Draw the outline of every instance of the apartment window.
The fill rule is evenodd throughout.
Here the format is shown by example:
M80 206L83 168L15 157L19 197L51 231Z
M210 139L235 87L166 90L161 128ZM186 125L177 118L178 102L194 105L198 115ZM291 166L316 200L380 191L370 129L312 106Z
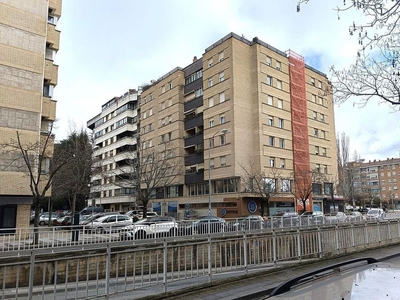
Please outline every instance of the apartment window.
M316 120L317 118L317 112L313 111L313 119Z
M282 81L281 80L277 80L277 88L281 90L282 88Z
M221 155L220 160L221 167L225 167L226 165L226 156L222 156Z
M279 118L278 121L278 127L280 128L284 128L284 120L281 118Z
M215 165L214 158L211 158L210 161L210 169L214 169L214 163Z
M214 119L210 119L209 122L209 127L211 127L209 128L214 127Z
M220 124L224 124L225 122L225 115L220 115Z
M208 60L208 66L209 68L213 66L213 59L212 58Z
M283 100L279 99L278 100L278 108L283 109Z
M221 62L224 58L224 52L220 52L218 55L219 62Z
M275 167L275 157L270 157L270 167Z
M220 145L225 145L226 143L226 135L224 134L222 135L220 135Z
M320 120L321 122L325 122L325 118L324 114L320 114Z
M266 60L266 64L269 66L271 66L271 57L268 57L267 55Z
M275 141L274 137L270 136L269 137L269 146L274 146L274 139Z
M268 95L267 100L267 104L272 106L273 104L273 97Z
M213 78L210 78L208 81L208 87L212 87L213 85Z
M316 103L316 95L312 94L312 102L315 103Z
M285 168L285 159L281 158L280 161L280 168Z
M283 149L285 147L284 143L284 139L282 138L280 138L279 141L279 147Z
M213 98L209 98L209 107L215 106L214 105L214 99Z
M195 92L195 97L199 97L203 95L203 90L201 87L199 90L198 88Z
M272 116L268 116L268 125L273 126L273 117Z
M327 156L327 152L326 148L322 147L322 156Z
M272 77L271 76L267 76L267 85L271 86L272 84Z
M219 75L219 82L225 81L224 80L224 72L221 72Z
M276 62L276 68L277 70L281 70L281 62L277 61Z
M311 85L315 86L315 79L311 77Z
M225 101L225 93L223 92L219 94L219 102L222 103Z
M314 136L317 137L318 137L318 129L314 129Z

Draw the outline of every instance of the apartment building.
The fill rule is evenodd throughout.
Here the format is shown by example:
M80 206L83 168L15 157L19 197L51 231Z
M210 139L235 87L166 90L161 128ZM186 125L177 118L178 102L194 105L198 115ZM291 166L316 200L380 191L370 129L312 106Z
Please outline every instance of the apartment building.
M360 206L370 205L373 204L381 207L396 208L400 207L399 197L400 183L400 158L388 158L385 160L375 160L367 162L363 160L348 163L347 168L349 174L351 186L351 203L354 198L354 204Z
M312 199L308 201L307 209L330 210L333 184L337 175L334 109L329 83L326 75L304 63L304 58L293 52L283 52L256 38L250 41L232 32L206 49L201 58L195 58L191 64L184 68L175 68L154 82L141 94L140 115L140 125L141 149L156 148L167 142L176 150L175 154L185 167L185 172L173 185L167 186L167 193L157 193L151 203L153 209L163 213L176 213L178 217L204 216L208 214L211 205L211 214L229 218L260 212L261 200L243 185L244 169L251 164L261 172L268 174L279 169L279 178L275 181L276 192L270 200L270 212L301 210L302 201L296 201L290 187L293 171L316 171L324 175L324 182L314 182Z
M137 90L133 89L129 89L125 94L119 97L115 97L102 105L102 109L100 113L87 122L87 127L92 130L94 141L93 157L94 161L93 170L91 181L89 205L93 204L97 206L101 206L109 211L127 211L136 207L136 198L133 188L118 182L127 174L132 173L134 166L131 162L137 158L138 134L138 114L139 94Z
M41 134L48 134L55 119L56 109L56 102L53 98L53 90L58 80L58 66L54 64L55 55L59 49L60 32L56 28L57 22L61 15L62 0L40 0L34 1L15 0L11 1L0 1L0 113L1 117L0 128L0 139L2 144L10 143L11 139L16 139L16 130L21 134L22 143L36 143L40 138ZM24 172L10 164L15 158L7 147L0 154L0 229L29 226L30 214L32 202L32 194L29 187L29 178Z

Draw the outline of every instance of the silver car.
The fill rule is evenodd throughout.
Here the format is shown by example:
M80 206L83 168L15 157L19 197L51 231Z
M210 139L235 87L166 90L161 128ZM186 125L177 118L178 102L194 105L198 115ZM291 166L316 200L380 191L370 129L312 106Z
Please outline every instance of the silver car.
M93 221L93 222L85 226L85 231L88 232L103 233L114 232L118 232L121 228L132 224L133 222L131 218L127 215L121 214L116 214L114 215L106 215L94 220Z

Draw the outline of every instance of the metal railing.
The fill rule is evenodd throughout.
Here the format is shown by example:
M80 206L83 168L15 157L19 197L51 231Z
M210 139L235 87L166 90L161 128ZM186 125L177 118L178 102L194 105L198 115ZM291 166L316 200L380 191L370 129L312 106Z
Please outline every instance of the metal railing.
M165 237L158 239L123 241L106 241L102 243L53 248L38 248L8 253L7 257L0 258L0 299L45 299L49 298L60 299L84 299L107 296L139 289L157 289L161 292L167 292L193 279L197 284L213 281L213 276L223 274L247 274L251 270L257 268L274 268L286 262L300 262L306 259L316 259L365 249L369 247L377 247L400 243L400 222L396 220L386 220L379 222L348 223L331 225L277 229L263 229L221 232L188 236ZM177 286L176 281L182 282Z

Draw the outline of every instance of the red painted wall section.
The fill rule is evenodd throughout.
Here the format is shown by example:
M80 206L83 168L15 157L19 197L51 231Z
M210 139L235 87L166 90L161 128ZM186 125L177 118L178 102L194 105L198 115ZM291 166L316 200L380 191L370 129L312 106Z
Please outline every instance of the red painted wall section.
M290 85L291 107L292 127L293 161L295 179L296 181L296 176L306 176L303 174L308 174L308 181L302 178L299 182L305 182L305 184L311 184L310 163L309 149L308 128L307 106L305 76L305 67L304 58L294 52L289 51L289 71ZM310 195L307 210L312 210L312 195ZM302 206L297 208L298 211L303 209Z

